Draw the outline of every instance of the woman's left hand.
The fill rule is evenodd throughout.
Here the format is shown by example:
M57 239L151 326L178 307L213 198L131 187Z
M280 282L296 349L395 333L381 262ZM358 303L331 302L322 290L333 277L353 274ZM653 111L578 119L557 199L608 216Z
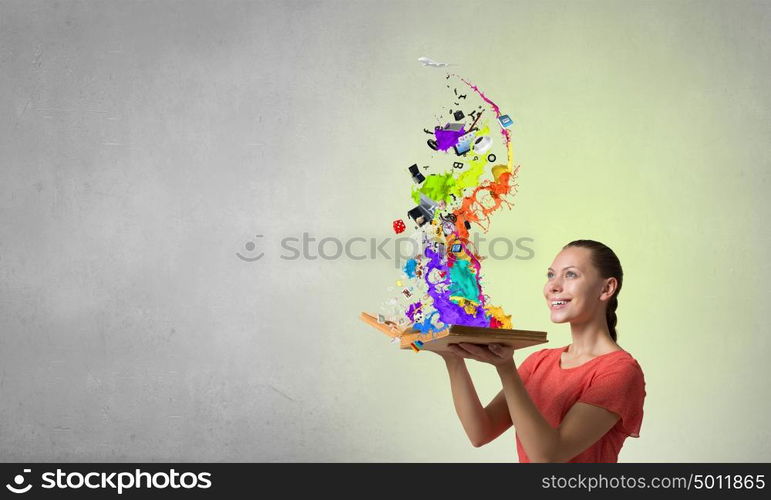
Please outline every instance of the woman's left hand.
M487 363L498 366L513 362L513 358L514 348L509 346L491 343L492 344L484 345L469 343L450 344L448 348L455 354L461 357Z

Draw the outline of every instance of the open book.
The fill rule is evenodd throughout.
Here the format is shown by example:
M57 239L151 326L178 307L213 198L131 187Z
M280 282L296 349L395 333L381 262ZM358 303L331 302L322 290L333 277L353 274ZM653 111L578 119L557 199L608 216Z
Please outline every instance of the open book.
M504 329L453 325L442 331L434 333L422 333L410 327L402 330L390 321L380 321L372 315L362 312L360 317L363 321L379 330L394 339L399 339L400 347L404 349L439 351L446 350L448 345L463 342L478 344L484 344L497 343L510 346L518 349L547 342L547 333L539 331Z

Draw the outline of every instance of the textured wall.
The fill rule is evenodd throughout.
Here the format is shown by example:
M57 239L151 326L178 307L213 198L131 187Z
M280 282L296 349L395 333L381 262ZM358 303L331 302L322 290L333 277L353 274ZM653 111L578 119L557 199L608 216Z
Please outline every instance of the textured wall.
M571 342L567 325L550 325L541 294L546 268L563 243L582 236L606 242L619 254L626 273L619 311L619 342L639 360L646 374L648 394L640 440L627 440L621 461L769 461L769 332L765 298L771 273L767 257L769 204L769 2L649 2L252 2L67 2L1 1L0 6L0 460L283 461L517 460L512 431L484 448L472 449L455 417L442 362L430 353L400 352L356 319L359 311L377 309L398 273L388 259L282 260L281 238L291 236L384 238L409 205L406 166L425 149L421 130L442 103L443 71L419 67L419 55L460 64L455 70L476 83L514 118L513 139L520 186L514 210L497 215L491 235L533 238L534 258L486 263L487 290L521 328L547 329L554 347ZM490 366L471 367L483 400L501 387ZM235 254L266 255L250 264Z

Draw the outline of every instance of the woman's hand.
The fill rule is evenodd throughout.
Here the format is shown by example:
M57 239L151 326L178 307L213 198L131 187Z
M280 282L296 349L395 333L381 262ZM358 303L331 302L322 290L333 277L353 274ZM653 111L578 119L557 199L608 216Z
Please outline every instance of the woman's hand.
M442 357L446 362L459 361L463 361L463 357L458 356L456 353L449 350L435 351L430 350L429 352L433 352L438 355Z
M483 345L470 343L461 343L457 344L449 344L448 349L457 356L491 364L495 366L501 366L509 363L513 363L513 358L514 348L504 345L492 343L487 345Z

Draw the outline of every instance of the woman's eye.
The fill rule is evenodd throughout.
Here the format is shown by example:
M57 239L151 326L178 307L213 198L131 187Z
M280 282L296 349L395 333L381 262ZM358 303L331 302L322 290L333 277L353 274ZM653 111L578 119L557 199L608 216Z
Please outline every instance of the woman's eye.
M548 279L552 278L553 274L550 272L547 273L547 278L550 278Z
M570 271L565 274L568 276L576 276L576 274L574 272Z

